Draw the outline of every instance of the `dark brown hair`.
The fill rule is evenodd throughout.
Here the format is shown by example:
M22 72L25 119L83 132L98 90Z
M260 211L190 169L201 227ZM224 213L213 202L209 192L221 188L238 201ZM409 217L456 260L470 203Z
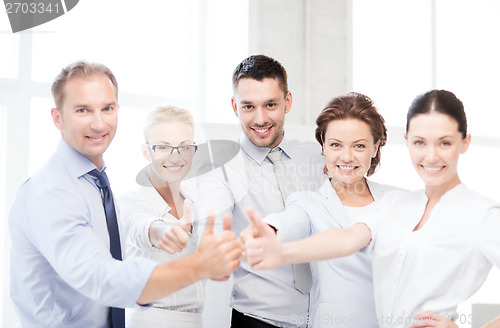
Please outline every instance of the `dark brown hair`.
M266 78L278 79L279 84L284 93L285 98L288 92L287 75L285 68L276 60L270 57L263 55L252 55L241 62L235 69L233 73L233 90L236 90L240 79L247 78L253 79L259 81L261 81Z
M406 133L408 133L409 123L414 116L421 114L425 114L434 111L448 116L457 122L458 126L458 130L462 135L464 139L467 134L467 121L463 103L450 91L442 90L432 90L424 94L417 96L413 101L409 108L407 116Z
M336 97L330 100L318 116L316 120L317 127L315 133L316 140L324 147L326 130L329 123L335 120L356 119L366 123L370 128L375 144L379 141L379 145L375 157L372 158L370 167L366 176L372 175L375 171L380 162L381 155L379 150L386 144L387 138L387 130L385 125L385 121L379 113L372 100L368 96L358 93L352 92L347 94ZM327 173L325 168L325 174Z

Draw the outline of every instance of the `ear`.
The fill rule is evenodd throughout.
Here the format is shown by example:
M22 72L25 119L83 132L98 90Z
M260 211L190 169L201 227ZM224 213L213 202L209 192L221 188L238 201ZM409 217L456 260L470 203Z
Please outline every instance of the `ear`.
M53 121L54 125L60 130L62 130L61 124L62 118L62 113L56 108L52 108L51 110L51 114Z
M145 144L142 144L141 151L142 149L142 153L145 159L150 162L152 161L152 157L150 151L149 146Z
M236 117L240 117L238 115L238 113L237 103L234 97L232 97L231 100L231 104Z
M380 149L380 140L378 140L375 144L374 146L375 150L374 154L373 154L372 158L375 158Z
M462 154L464 154L468 149L470 145L471 141L471 134L467 134L463 141L463 147L461 153Z
M285 98L285 114L289 112L291 112L290 111L292 107L292 95L290 91L289 90Z

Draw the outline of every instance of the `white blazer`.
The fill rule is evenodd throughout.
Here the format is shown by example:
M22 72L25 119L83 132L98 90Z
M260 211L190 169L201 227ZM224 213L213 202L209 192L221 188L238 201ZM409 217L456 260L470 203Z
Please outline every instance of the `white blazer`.
M315 328L334 327L378 327L377 323L373 291L371 260L371 253L358 252L347 257L311 263L313 278L313 284L310 301L310 326ZM291 194L287 200L285 211L266 217L265 221L277 228L280 240L285 242L302 239L314 234L333 228L345 228L351 226L356 221L351 220L328 179L317 192L298 192ZM397 188L368 181L368 185L375 201L380 200L384 194Z

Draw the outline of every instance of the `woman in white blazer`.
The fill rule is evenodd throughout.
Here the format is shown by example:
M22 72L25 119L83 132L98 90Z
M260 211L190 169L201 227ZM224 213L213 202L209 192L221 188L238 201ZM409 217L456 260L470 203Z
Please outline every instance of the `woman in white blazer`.
M291 194L288 198L284 212L268 216L265 221L277 229L277 236L283 241L300 239L333 228L351 227L360 217L367 210L387 192L396 188L369 181L366 177L374 173L380 161L380 150L386 144L387 133L383 118L378 112L371 99L359 93L350 93L332 99L317 117L316 139L322 147L325 158L324 172L330 177L317 192L299 192ZM377 327L371 269L371 255L358 253L344 258L311 263L313 282L310 297L310 326L317 328L322 327Z
M145 143L142 149L143 155L150 163L137 177L138 187L124 194L119 200L121 218L128 231L126 256L138 256L147 257L162 263L179 259L195 253L198 243L198 237L191 224L190 208L185 206L192 201L189 197L190 193L180 184L191 168L193 157L197 148L193 141L194 135L194 125L192 117L188 110L172 106L161 106L151 111L144 128ZM156 302L149 309L127 309L126 314L127 328L139 327L158 328L163 327L202 328L202 313L204 301L204 281L198 281Z
M500 243L497 238L500 227L500 205L468 189L460 180L457 171L459 157L468 149L471 138L467 131L467 122L462 102L451 92L443 90L433 90L415 98L407 114L406 140L413 166L425 185L423 190L412 192L389 192L361 222L346 229L332 229L300 241L286 244L279 244L273 232L254 217L258 238L247 240L247 259L258 269L273 267L285 263L296 263L321 260L348 255L360 249L365 249L366 253L373 252L373 271L377 316L381 327L437 327L456 326L455 320L459 323L470 323L470 318L456 313L457 306L471 296L484 282L492 265L500 266ZM487 327L500 327L498 319Z

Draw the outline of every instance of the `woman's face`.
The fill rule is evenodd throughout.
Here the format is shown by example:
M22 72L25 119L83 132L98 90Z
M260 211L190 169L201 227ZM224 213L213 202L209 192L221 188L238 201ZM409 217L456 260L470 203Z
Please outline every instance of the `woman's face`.
M466 151L470 143L470 134L463 138L461 133L458 129L458 124L454 119L447 115L436 112L431 112L424 114L419 114L413 117L409 123L407 135L405 136L411 159L415 169L427 187L436 186L443 187L449 190L460 182L457 171L459 155Z
M149 143L148 149L144 153L147 159L152 162L152 168L154 173L164 181L170 184L180 182L188 173L191 167L194 154L194 147L184 147L177 150L164 146L172 146L176 147L193 145L193 127L187 123L176 121L170 122L163 122L152 125L147 132ZM151 145L156 146L154 151Z
M362 121L357 119L332 120L327 126L325 137L324 151L325 157L325 164L329 174L332 178L332 184L336 183L340 183L348 186L353 185L363 180L370 167L372 158L375 156L378 149L378 142L374 145L374 141L369 125Z

